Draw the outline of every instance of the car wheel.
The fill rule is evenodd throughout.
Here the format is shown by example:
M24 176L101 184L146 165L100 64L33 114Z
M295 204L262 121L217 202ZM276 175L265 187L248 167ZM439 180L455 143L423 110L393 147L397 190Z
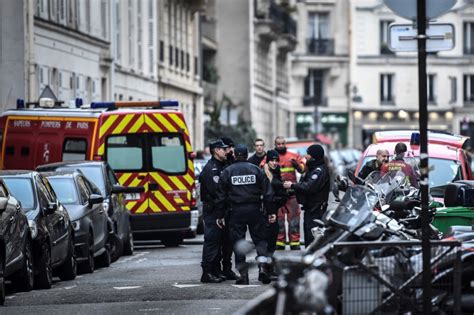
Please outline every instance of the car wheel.
M84 273L93 273L95 268L94 256L94 252L93 247L94 241L92 233L90 233L89 236L88 240L89 244L88 252L87 261L82 264L82 269Z
M128 234L124 242L123 250L123 254L129 256L134 254L134 247L133 238L133 234L130 227L129 226L128 233Z
M177 247L183 243L183 238L181 237L168 237L170 238L165 238L161 240L162 244L164 244L165 247Z
M70 237L68 253L67 258L66 257L64 264L59 267L58 274L59 278L63 281L74 280L77 274L77 262L75 254L75 246L72 233L71 233Z
M17 282L18 288L22 291L31 291L34 286L34 279L33 260L32 246L31 242L28 238L23 249L23 264L19 272Z
M41 256L38 262L38 274L35 280L35 286L40 289L47 289L51 288L53 281L53 275L51 261L51 251L48 243L44 243L42 247L42 251Z
M99 267L109 267L111 263L111 254L109 244L107 243L104 247L105 251L98 257L98 261L97 262Z
M110 237L109 243L111 255L111 261L113 262L119 259L122 254L123 250L123 244L120 238L115 233L109 235Z
M5 293L6 289L5 286L4 269L4 265L2 261L0 264L0 305L4 305L5 299Z

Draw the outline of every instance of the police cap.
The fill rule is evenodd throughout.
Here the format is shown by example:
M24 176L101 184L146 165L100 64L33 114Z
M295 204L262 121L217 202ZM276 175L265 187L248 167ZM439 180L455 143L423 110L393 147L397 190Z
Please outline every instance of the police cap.
M235 157L236 156L244 157L248 156L248 150L246 145L244 144L237 144L234 150Z
M218 139L217 140L211 141L209 144L209 149L212 150L218 148L227 148L228 146L222 140Z

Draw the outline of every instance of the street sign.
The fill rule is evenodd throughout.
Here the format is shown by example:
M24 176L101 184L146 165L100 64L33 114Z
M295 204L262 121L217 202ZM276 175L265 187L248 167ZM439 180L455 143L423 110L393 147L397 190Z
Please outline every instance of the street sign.
M417 0L384 0L385 5L389 8L396 14L402 17L413 21L417 19ZM456 4L457 0L426 0L426 17L428 21L444 14Z
M453 24L441 23L430 23L426 30L427 41L426 42L426 52L434 52L450 50L454 48L455 44L455 29ZM418 38L417 29L411 24L392 24L389 28L389 49L395 52L416 52L418 49Z

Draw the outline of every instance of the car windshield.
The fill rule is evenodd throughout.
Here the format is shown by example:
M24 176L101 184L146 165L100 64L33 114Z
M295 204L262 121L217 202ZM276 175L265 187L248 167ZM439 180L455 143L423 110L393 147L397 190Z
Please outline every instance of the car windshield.
M288 151L296 153L303 157L304 156L306 155L306 151L308 147L309 146L297 146L299 147L293 146L295 147L287 147L287 149Z
M57 170L74 169L78 169L85 175L87 179L93 183L99 188L102 195L105 196L105 184L104 177L102 171L102 169L100 165L94 166L84 166L80 165L82 166L73 166L65 168L61 168Z
M77 192L75 188L75 184L72 178L58 178L50 177L48 178L60 202L64 204L78 204Z
M446 159L434 158L429 158L429 162L430 168L435 170L429 173L429 184L430 188L442 186L454 181L464 179L462 175L461 165L458 161ZM411 157L403 159L407 163L413 166L415 171L419 174L419 157ZM364 159L360 169L367 163L375 158L375 156L369 156Z
M23 208L26 212L32 210L36 208L36 200L31 179L27 178L21 178L3 177L6 184L12 195L21 202Z

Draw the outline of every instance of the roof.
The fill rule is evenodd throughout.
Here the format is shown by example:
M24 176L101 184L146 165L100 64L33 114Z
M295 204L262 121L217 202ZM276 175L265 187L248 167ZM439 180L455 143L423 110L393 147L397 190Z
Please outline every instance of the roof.
M80 173L76 170L70 169L72 170L66 170L50 172L41 172L42 175L48 177L48 178L55 177L64 177L71 178Z
M441 131L428 131L428 139L429 143L433 143L449 145L460 148L465 148L463 147L469 143L465 142L469 139L469 137L445 132ZM393 130L391 131L381 131L377 132L373 135L374 143L391 142L410 142L411 137L413 133L420 133L416 130Z
M31 177L36 173L37 173L36 171L28 170L4 170L0 171L0 176L10 176L27 177Z
M452 146L430 143L429 142L428 147L429 157L447 159L458 160L457 153L458 148ZM364 152L364 157L369 156L375 156L378 149L388 150L390 154L394 154L395 142L381 142L383 143L371 144ZM407 156L412 155L416 157L420 156L419 146L411 146L409 141L399 141L405 143L408 149Z
M47 164L44 164L37 167L37 170L48 169L54 169L62 167L75 166L101 166L106 162L102 161L85 161L81 160L83 161L66 161Z

